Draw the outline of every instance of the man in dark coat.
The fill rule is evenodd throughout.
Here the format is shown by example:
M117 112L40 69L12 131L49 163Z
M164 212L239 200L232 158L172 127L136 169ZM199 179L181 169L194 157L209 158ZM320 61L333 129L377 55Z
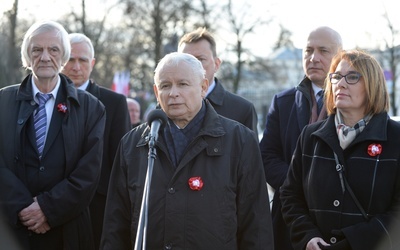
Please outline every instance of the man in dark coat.
M340 35L335 31L327 27L319 27L310 33L306 45L303 50L303 68L305 73L305 77L298 86L284 91L275 95L272 102L266 121L266 124L262 139L260 143L260 148L263 160L266 178L269 185L275 190L272 207L272 212L275 248L277 250L290 250L292 247L290 242L289 231L282 217L279 188L283 183L286 177L289 166L296 144L298 138L304 126L308 124L326 118L326 111L323 109L318 115L317 106L317 93L323 88L325 79L328 72L331 60L338 50L342 48L342 43Z
M256 111L254 105L249 101L224 89L222 85L215 76L215 74L218 70L221 64L221 59L217 57L216 46L215 40L211 33L204 28L198 28L198 29L183 36L179 42L178 51L181 52L190 54L196 57L202 64L206 72L206 77L209 82L209 88L206 97L214 108L218 114L239 122L251 129L258 135L258 120Z
M155 144L157 155L154 164L148 202L148 220L144 237L147 250L170 249L268 250L273 248L272 228L268 202L269 202L261 157L257 141L254 137L254 132L237 122L218 115L208 101L204 99L208 84L201 63L192 55L177 52L166 55L156 67L154 91L161 108L167 115L165 126L159 133L158 139L149 134L149 124L141 124L123 137L115 159L111 177L102 238L101 250L131 249L136 242L142 199L148 161L149 145Z
M90 212L92 221L94 238L96 249L98 249L101 237L101 232L103 224L103 219L110 174L116 151L120 140L130 129L129 115L126 103L126 97L96 84L93 80L89 79L91 73L95 64L94 49L90 39L83 34L77 33L71 33L69 37L71 45L71 53L69 61L64 67L62 72L71 79L77 88L87 91L96 97L104 104L106 111L106 121L104 135L104 140L103 155L101 167L101 175L97 191L90 205Z
M100 176L100 171L105 121L105 107L98 99L83 91L75 89L71 81L60 73L61 67L69 60L70 46L67 32L60 24L50 21L34 23L25 35L21 48L23 66L33 71L19 84L0 89L0 191L0 201L5 220L0 223L5 223L10 231L21 245L21 249L38 250L52 250L56 249L73 250L89 250L94 249L89 210L89 203L95 192ZM44 140L38 134L44 131ZM40 102L41 99L49 99L46 103ZM40 123L41 130L36 129Z

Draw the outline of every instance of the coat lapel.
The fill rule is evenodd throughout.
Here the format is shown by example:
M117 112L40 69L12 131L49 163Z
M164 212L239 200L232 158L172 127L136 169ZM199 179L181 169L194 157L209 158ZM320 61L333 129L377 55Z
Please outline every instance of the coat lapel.
M66 115L67 114L59 111L58 110L57 105L61 103L65 104L66 106L66 96L64 92L62 87L60 86L59 91L58 89L57 97L55 101L55 105L53 109L52 120L51 118L50 126L48 131L46 140L43 152L43 157L45 156L48 151L51 147L61 130L61 126L64 119Z

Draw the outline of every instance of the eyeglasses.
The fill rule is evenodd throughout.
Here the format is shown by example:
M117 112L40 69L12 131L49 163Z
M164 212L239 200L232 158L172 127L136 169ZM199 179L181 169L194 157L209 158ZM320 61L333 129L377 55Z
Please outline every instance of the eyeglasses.
M330 73L329 76L330 80L332 84L336 84L344 77L346 82L351 85L355 84L359 81L362 76L360 73L356 72L351 72L346 75L342 75L338 73Z

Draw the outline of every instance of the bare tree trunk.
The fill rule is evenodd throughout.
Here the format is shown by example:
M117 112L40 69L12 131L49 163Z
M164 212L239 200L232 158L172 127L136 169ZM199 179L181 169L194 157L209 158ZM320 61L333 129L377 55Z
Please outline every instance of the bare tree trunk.
M18 10L18 0L15 0L12 8L8 13L8 17L10 25L9 29L10 27L9 33L10 31L8 46L9 47L8 52L8 62L6 66L7 70L6 71L6 80L5 84L8 85L14 84L20 81L21 76L19 70L19 66L20 68L19 62L18 49L16 45L17 44L16 39L17 18Z
M81 18L82 32L83 34L87 34L86 31L86 15L85 0L82 0L81 4L82 8L82 18Z
M392 111L392 115L395 116L397 115L396 97L396 93L397 71L397 65L400 61L400 57L397 51L398 49L396 48L395 41L395 37L398 33L398 30L395 29L386 11L385 12L384 17L386 18L387 24L389 29L391 33L391 40L389 41L386 40L386 47L389 54L386 59L387 59L389 63L389 67L391 71L392 77L392 84L390 98L390 104Z
M154 57L154 61L156 65L158 62L162 57L161 51L162 47L162 24L161 26L162 19L162 15L161 4L162 0L158 0L154 7L152 14L154 25L154 40L155 44Z
M229 22L231 26L231 29L235 32L237 44L233 47L237 57L236 72L233 78L233 93L237 93L239 89L243 71L243 66L245 62L242 57L246 51L242 43L246 35L252 33L255 27L259 26L264 25L265 22L258 18L250 22L242 17L237 16L233 11L233 1L229 0L226 6L228 17ZM243 12L242 15L247 16L248 13Z
M389 48L389 50L390 55L389 56L390 67L392 74L392 83L391 90L390 103L392 110L393 117L397 115L396 96L396 86L397 76L396 71L397 73L396 51L395 47L393 47Z
M240 80L241 80L242 70L243 61L242 60L242 42L239 38L237 41L236 55L237 53L237 61L238 59L236 66L236 74L234 78L233 85L233 92L236 93L238 92Z

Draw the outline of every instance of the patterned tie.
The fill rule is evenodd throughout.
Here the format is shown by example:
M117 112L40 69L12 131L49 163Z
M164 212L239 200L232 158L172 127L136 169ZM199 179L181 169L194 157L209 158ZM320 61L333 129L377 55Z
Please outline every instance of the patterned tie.
M319 115L322 109L323 103L324 92L325 91L321 90L317 93L317 99L318 97L317 104L317 114Z
M34 125L36 133L36 141L39 154L39 157L41 157L43 151L45 139L47 123L47 118L45 106L46 102L52 97L52 94L47 94L37 93L36 95L39 101L39 106L37 112L34 116Z

